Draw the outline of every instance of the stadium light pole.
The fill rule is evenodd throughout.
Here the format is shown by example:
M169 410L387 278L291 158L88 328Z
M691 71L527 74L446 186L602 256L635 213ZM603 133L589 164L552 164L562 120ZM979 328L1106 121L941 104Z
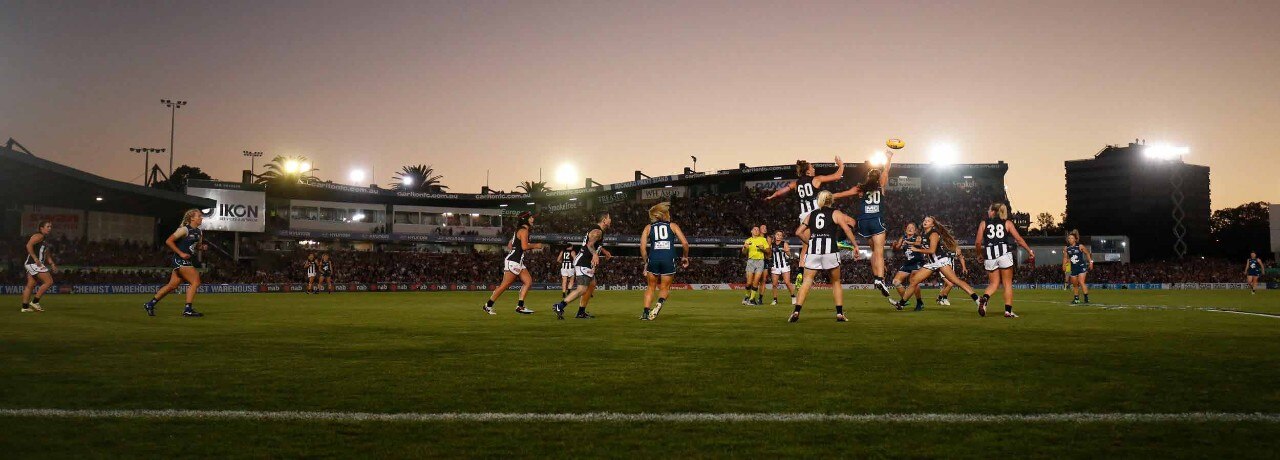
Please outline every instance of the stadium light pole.
M148 168L150 168L150 164L149 155L152 153L161 153L165 152L165 149L148 148L130 148L130 152L140 153L144 153L144 174L143 176L144 186L149 186L150 184L148 178Z
M169 151L169 174L171 177L173 170L174 140L174 132L176 124L176 110L186 105L188 101L182 101L163 99L161 101L163 105L171 109L171 135Z
M254 175L255 166L255 162L256 158L263 156L263 152L257 151L249 151L245 150L247 151L243 151L243 155L250 158L251 164L250 173Z

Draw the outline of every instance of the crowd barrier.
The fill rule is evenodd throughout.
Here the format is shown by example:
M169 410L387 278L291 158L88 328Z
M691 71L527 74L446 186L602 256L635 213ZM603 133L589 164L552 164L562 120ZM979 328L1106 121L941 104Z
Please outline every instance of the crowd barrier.
M490 291L496 288L496 283L341 283L334 286L336 292L428 292L451 291ZM153 294L162 284L85 284L79 285L55 284L46 294ZM1147 290L1206 290L1248 289L1247 283L1139 283L1117 284L1100 283L1089 285L1091 289ZM263 284L202 284L199 289L199 293L277 293L304 292L305 283L267 283ZM737 283L685 284L672 284L671 289L684 290L743 290L745 285ZM647 287L642 284L600 285L597 289L611 291L642 290ZM1062 283L1048 284L1015 284L1015 289L1062 289ZM0 285L0 295L19 295L25 286L19 285ZM534 283L532 290L559 290L561 285L553 283ZM873 290L872 284L845 284L843 288L854 290ZM1271 282L1259 288L1280 289L1280 283ZM814 284L815 288L830 289L830 284ZM922 285L927 289L937 289L937 283ZM521 286L517 284L507 289L518 290ZM980 290L985 285L974 285Z

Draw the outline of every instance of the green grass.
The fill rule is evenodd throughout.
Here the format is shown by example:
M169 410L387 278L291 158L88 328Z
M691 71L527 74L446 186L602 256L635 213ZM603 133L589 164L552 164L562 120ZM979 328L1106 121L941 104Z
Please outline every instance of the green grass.
M497 317L480 313L485 293L424 293L205 295L197 299L205 319L180 319L181 298L166 299L155 318L146 317L139 306L146 296L49 296L43 314L0 313L0 408L117 409L205 409L393 412L772 412L863 413L1280 412L1280 319L1205 311L1205 306L1280 314L1280 293L1229 291L1098 291L1091 296L1096 304L1126 307L1069 306L1064 291L1018 291L1020 319L980 318L964 295L953 295L953 307L928 306L926 312L897 312L868 291L845 291L851 323L834 323L829 292L820 292L810 301L800 324L785 323L790 306L742 307L737 292L676 292L657 322L638 322L639 292L605 292L593 304L594 320L556 320L548 307L558 294L531 293L532 317L513 313L514 292L503 296ZM1279 424L1262 422L943 424L916 423L338 422L223 420L62 419L0 416L0 451L24 457L115 456L411 456L681 456L1038 456L1274 456Z

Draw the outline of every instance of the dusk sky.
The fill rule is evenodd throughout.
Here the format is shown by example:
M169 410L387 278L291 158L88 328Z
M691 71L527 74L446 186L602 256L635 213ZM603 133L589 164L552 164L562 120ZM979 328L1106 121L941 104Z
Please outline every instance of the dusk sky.
M570 161L585 175L604 183L629 180L636 168L652 175L678 173L696 154L700 170L793 162L797 159L863 161L890 136L907 141L900 161L926 162L931 145L954 143L964 162L1007 161L1010 198L1018 211L1060 213L1064 205L1064 160L1089 157L1107 144L1123 144L1137 138L1191 147L1187 161L1212 167L1213 208L1280 197L1280 2L902 2L323 2L0 2L0 141L12 136L39 156L115 179L139 182L143 160L128 147L169 147L169 111L158 102L162 97L190 101L177 115L176 163L197 165L221 180L236 180L248 164L242 150L308 155L324 178L347 184L350 168L373 169L384 186L402 164L433 164L454 192L477 192L490 169L492 187L505 190Z

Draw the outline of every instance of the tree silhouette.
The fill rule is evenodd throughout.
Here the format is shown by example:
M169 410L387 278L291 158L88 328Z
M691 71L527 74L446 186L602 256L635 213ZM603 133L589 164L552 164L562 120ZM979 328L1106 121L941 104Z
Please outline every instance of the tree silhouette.
M414 192L426 192L439 193L450 187L441 184L440 181L444 176L436 173L431 165L408 165L402 167L402 170L397 172L394 181L391 185L393 189Z

